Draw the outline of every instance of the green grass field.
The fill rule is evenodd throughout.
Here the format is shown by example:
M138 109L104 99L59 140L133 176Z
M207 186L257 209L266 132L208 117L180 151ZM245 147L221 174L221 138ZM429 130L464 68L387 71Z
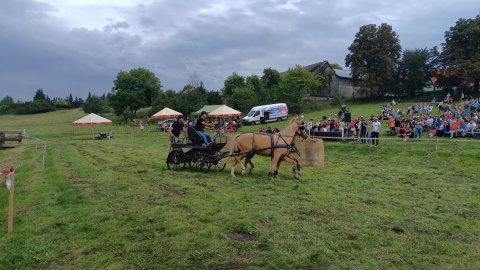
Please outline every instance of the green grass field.
M254 157L255 171L242 177L238 168L236 179L229 175L230 163L223 172L168 171L165 161L170 146L167 133L159 133L150 125L143 134L137 128L113 124L114 140L93 140L91 134L110 127L72 127L71 122L83 116L78 109L31 116L0 116L0 130L27 130L27 135L47 141L45 167L42 171L42 143L31 138L18 147L0 151L0 171L15 165L15 204L13 233L7 234L8 191L5 187L0 189L0 235L0 269L480 269L480 200L479 139L467 140L452 139L412 141L382 140L378 148L369 147L356 142L325 142L325 168L303 167L301 179L294 180L290 165L283 165L276 180L269 181L267 175L270 165L269 157ZM351 106L352 115L368 115L380 112L380 103ZM307 114L306 118L321 118L332 110ZM243 127L241 131L252 131L260 126ZM280 122L280 130L287 122ZM6 177L0 176L2 184Z

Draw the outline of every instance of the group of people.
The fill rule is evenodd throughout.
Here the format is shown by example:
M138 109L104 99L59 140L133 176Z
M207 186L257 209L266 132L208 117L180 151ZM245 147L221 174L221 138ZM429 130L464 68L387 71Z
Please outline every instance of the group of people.
M422 134L427 131L429 137L438 136L463 137L469 134L480 134L480 126L479 119L480 113L479 100L472 97L469 98L463 94L458 103L453 101L452 97L449 92L442 102L436 102L435 98L429 103L418 103L410 105L401 113L399 109L395 110L391 110L388 112L390 132L399 136L405 139L412 138L417 140L422 138ZM438 115L433 115L436 114L433 106L439 106Z
M174 123L173 122L168 131L171 137L173 143L182 143L182 140L180 138L181 134L187 134L188 130L188 126L193 126L195 130L200 137L203 144L207 146L212 144L214 140L212 135L205 131L208 130L215 130L215 124L207 122L206 119L208 117L208 113L206 111L202 111L199 116L196 120L194 124L192 123L184 123L185 119L183 115L179 115Z

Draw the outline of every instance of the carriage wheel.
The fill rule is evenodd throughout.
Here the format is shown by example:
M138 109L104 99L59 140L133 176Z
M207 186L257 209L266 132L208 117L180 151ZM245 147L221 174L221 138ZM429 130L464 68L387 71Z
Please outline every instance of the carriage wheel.
M208 159L208 158L205 154L201 152L198 152L193 155L190 165L192 171L201 171L207 169L209 169L208 164L209 164Z
M181 151L171 151L168 156L167 159L166 164L167 162L167 167L169 170L173 169L174 170L179 170L184 168L185 166L185 156L183 152Z
M220 158L224 155L222 153L218 152L217 152L213 158L211 160L211 168L214 170L221 171L226 167L225 156L224 158Z

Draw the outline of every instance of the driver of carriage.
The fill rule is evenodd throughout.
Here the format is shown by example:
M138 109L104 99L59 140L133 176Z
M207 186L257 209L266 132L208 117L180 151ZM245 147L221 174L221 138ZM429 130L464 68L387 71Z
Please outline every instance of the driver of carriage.
M211 135L204 131L204 129L214 129L215 125L209 123L205 121L206 116L207 118L207 113L206 111L202 111L196 122L195 128L197 132L202 139L203 143L205 143L205 145L210 145L213 141L213 139Z
M169 129L169 133L171 137L172 142L176 144L181 144L183 140L179 139L179 137L182 132L185 133L187 132L187 128L185 126L184 122L184 118L182 115L178 115L180 116L177 116L177 121L174 122Z

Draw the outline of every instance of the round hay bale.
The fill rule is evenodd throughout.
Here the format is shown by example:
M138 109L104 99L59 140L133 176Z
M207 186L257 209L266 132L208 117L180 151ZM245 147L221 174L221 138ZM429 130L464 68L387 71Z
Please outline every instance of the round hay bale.
M310 138L305 140L301 139L296 139L295 144L301 155L298 158L301 166L313 166L322 169L325 167L324 147L324 143L322 139L314 139Z

